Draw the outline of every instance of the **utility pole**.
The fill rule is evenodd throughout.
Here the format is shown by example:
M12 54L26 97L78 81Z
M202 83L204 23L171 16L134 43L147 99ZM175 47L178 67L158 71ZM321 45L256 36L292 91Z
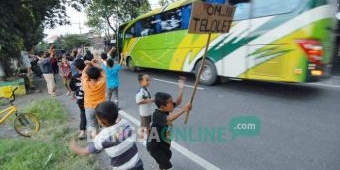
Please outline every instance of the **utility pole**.
M78 26L80 34L81 34L81 29L82 31L83 27L81 27L81 23L79 19L79 22L71 23L72 24L78 24Z

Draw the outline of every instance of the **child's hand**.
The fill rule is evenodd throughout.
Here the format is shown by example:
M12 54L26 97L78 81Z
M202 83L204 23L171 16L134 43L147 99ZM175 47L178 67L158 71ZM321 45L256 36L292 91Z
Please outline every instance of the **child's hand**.
M87 60L83 62L86 64L87 65L92 63L93 62Z
M187 103L185 107L183 109L184 112L189 112L192 108L192 104L191 103Z
M91 60L92 63L98 63L98 60L94 58L94 59Z
M72 101L76 101L77 100L75 95L73 95L75 94L71 95L71 99Z
M185 83L185 77L184 76L180 76L178 81L178 85L180 89L184 89Z
M69 146L70 150L73 151L75 147L76 148L77 147L76 142L73 138L71 141L70 139Z

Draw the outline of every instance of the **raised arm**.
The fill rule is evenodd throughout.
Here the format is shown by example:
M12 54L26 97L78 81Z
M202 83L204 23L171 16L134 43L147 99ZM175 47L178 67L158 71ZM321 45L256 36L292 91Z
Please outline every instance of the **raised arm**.
M181 115L184 113L185 113L191 110L192 106L190 103L186 103L188 104L183 108L175 113L171 114L170 113L167 117L167 124L170 124L175 120Z
M185 77L180 76L178 82L179 89L178 96L176 100L176 106L179 106L181 104L183 96L185 81Z

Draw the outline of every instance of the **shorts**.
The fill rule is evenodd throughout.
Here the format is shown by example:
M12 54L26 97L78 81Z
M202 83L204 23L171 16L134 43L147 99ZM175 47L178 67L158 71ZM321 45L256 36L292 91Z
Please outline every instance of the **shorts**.
M63 77L63 83L65 86L69 86L70 80L72 79Z
M151 115L147 116L140 116L141 123L140 127L150 127L151 121Z
M148 143L147 145L147 149L151 156L155 159L159 166L159 169L168 169L172 168L172 164L171 164L170 160L172 156L172 152L170 149L170 147L168 147L164 144L160 142L156 143Z

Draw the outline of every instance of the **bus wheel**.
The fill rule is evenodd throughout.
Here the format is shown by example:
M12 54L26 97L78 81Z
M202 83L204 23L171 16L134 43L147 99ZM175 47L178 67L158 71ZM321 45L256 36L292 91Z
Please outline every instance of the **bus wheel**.
M128 57L127 61L127 65L130 70L132 71L136 71L136 68L134 62L131 57Z
M217 73L216 68L214 64L214 63L209 60L205 60L202 70L202 72L200 78L200 84L208 85L212 85L216 83L217 77ZM198 73L201 63L201 61L196 64L195 69L196 78L198 77Z

